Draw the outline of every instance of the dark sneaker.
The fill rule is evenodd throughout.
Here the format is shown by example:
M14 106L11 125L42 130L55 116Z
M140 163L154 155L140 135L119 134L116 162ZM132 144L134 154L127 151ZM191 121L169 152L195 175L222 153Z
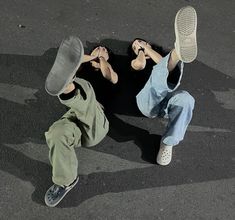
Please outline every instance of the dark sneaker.
M84 49L82 43L79 38L74 36L71 36L63 40L60 46L53 66L50 72L47 77L45 85L45 89L49 94L54 96L59 95L72 80L82 62L84 53Z
M65 196L78 182L79 178L77 178L73 183L68 186L60 186L56 184L52 185L47 191L45 195L45 202L47 206L51 207L55 207Z

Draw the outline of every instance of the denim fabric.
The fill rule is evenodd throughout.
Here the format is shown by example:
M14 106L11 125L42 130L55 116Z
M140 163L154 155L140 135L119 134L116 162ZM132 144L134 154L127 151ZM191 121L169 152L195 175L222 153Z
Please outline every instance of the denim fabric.
M194 107L195 99L186 91L176 91L180 84L181 79L183 74L183 70L184 64L181 62L179 63L180 75L176 85L172 85L167 82L167 80L169 73L167 66L168 66L168 61L170 57L170 53L166 57L162 58L158 64L154 66L150 77L144 87L139 93L136 97L137 104L139 109L145 116L150 118L159 117L164 117L169 119L167 127L165 133L163 134L162 141L165 144L174 146L178 144L184 137L187 127L190 122L192 118L192 114Z

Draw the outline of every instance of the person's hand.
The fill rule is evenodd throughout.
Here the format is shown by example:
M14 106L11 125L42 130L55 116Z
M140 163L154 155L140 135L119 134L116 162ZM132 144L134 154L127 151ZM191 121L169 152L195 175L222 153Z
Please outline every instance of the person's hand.
M95 59L91 61L90 60L92 67L94 67L96 69L100 69L100 64L99 63L95 61L93 61L99 57L100 49L100 47L97 47L92 51L91 56L95 57L93 58Z
M145 56L149 57L147 56L149 56L148 52L149 54L149 49L151 49L151 45L150 44L146 42L141 40L137 40L136 46L137 44L139 47L144 49Z
M140 48L141 50L141 46L138 40L135 40L132 45L132 48L135 54L138 55L139 51Z
M109 55L107 49L104 47L99 47L99 56L98 54L99 58L103 57L106 61L109 59Z
M92 51L91 56L95 57L94 58L94 59L98 58L99 54L99 52L100 48L98 47L97 47Z

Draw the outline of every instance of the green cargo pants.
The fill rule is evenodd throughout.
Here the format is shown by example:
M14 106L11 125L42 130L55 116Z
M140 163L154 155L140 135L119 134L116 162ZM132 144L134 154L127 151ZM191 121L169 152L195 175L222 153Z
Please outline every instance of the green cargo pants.
M52 180L55 184L60 185L68 185L76 179L77 175L77 171L78 163L76 154L75 147L81 146L81 132L79 128L75 123L66 118L64 118L57 121L50 127L49 131L45 133L46 139L49 149L49 159L52 166Z
M49 128L48 132L45 132L46 141L49 148L49 159L52 166L52 181L58 185L68 185L72 183L77 176L78 163L75 148L81 146L93 146L99 143L106 135L109 129L109 123L100 105L96 100L92 86L85 80L80 79L76 82L82 87L79 89L74 97L68 100L59 100L65 105L71 109L63 115L62 118L57 121ZM81 95L80 90L84 91L86 95L86 99Z

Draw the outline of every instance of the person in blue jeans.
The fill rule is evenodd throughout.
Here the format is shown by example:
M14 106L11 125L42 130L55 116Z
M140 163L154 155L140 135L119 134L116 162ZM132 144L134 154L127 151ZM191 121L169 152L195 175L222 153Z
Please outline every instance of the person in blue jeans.
M169 119L165 132L162 137L159 151L157 155L157 163L161 165L167 165L171 162L172 156L172 148L180 143L183 139L188 126L192 118L195 101L193 97L186 91L176 91L180 84L183 73L184 63L189 63L196 59L197 53L197 42L196 38L197 20L197 15L195 9L188 5L187 7L181 8L176 15L175 20L175 34L176 38L174 47L167 56L163 57L150 46L146 41L139 39L134 40L132 44L132 51L136 54L136 58L131 61L131 65L134 70L139 71L145 68L147 59L151 59L156 63L147 82L140 92L137 94L136 99L137 105L142 114L149 118L160 117L164 117ZM177 80L173 83L169 80L173 71L178 65L180 73Z

